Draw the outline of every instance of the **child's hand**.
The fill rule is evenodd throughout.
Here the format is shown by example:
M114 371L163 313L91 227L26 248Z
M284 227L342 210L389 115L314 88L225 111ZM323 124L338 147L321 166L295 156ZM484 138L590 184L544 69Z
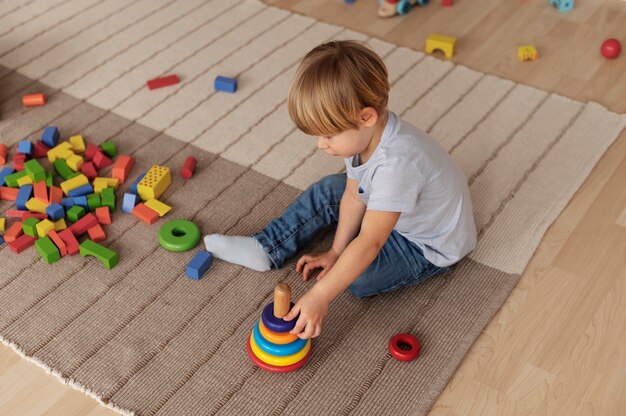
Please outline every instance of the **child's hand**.
M331 249L329 251L320 253L314 253L303 255L298 261L296 267L296 271L303 274L303 281L307 280L311 271L319 268L323 269L316 278L316 280L320 280L333 266L339 257L340 256Z
M298 300L288 314L282 318L286 321L290 321L300 314L295 326L289 333L295 334L302 339L306 339L319 336L321 332L323 322L327 314L330 302L314 288L310 290Z

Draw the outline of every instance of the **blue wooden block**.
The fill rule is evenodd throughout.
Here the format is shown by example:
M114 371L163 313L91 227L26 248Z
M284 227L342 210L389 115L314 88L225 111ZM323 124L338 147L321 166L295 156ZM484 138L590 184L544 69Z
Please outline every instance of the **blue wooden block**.
M25 154L29 156L33 155L34 149L34 145L32 142L28 141L19 141L18 144L18 153Z
M71 197L77 197L86 195L90 194L94 192L93 188L91 184L86 184L74 189L73 189L68 192L68 196Z
M55 147L58 143L59 139L59 133L57 127L53 126L52 126L45 128L41 138L41 141L49 147L51 148Z
M142 172L137 179L130 188L129 192L133 194L138 195L137 185L145 176L147 172Z
M26 204L32 196L33 192L33 185L24 185L19 188L18 194L16 200L16 208L19 210L28 210Z
M137 195L129 193L125 193L124 196L122 206L122 211L128 213L132 213L133 208L137 205L139 199Z
M2 237L4 236L0 236L0 245L4 244L5 242L4 238Z
M82 207L85 208L86 211L89 211L88 201L86 196L79 196L73 198L74 205L77 205Z
M57 203L53 203L46 208L46 213L48 216L52 221L57 221L65 217L65 211L63 207L63 206Z
M202 276L209 268L212 262L212 253L205 251L199 251L187 265L186 268L186 274L191 278L195 280L199 280Z
M15 171L15 169L11 167L5 167L1 170L0 171L0 186L3 186L5 183L5 177L14 173Z
M214 82L214 86L215 90L233 93L237 90L237 80L233 78L230 78L222 76L217 76Z
M62 198L62 202L61 203L63 207L67 210L73 206L75 205L74 198L70 197L65 197L67 198Z

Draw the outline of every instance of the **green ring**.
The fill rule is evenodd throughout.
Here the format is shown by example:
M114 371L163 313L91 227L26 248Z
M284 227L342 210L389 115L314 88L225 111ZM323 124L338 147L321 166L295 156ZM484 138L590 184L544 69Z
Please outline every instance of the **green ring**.
M159 244L167 250L174 252L180 252L189 250L195 247L200 240L201 234L199 227L191 221L185 220L174 220L165 224L160 228L158 236Z

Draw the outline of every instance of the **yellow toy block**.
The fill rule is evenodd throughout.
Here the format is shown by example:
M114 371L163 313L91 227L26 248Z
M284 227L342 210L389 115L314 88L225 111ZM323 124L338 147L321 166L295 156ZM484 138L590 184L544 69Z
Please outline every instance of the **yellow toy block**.
M54 223L54 230L57 231L62 231L68 228L67 227L67 226L64 218L61 218L61 219L55 222Z
M78 172L84 162L83 158L82 157L75 154L72 154L72 155L66 158L66 162L69 168L76 172Z
M162 166L154 165L150 169L139 183L137 186L138 193L142 200L147 201L152 199L156 199L162 195L171 183L171 176L170 169Z
M69 141L72 146L73 153L82 154L84 153L86 148L84 140L82 135L74 135L69 138Z
M145 205L158 213L160 217L162 217L169 212L172 208L168 205L156 199L152 199L145 202Z
M0 231L5 231L5 220L6 222L5 218L0 218Z
M16 182L19 187L26 185L30 185L34 183L33 182L30 176L27 175L17 180Z
M43 214L46 214L46 210L47 204L40 200L34 198L30 198L25 205L27 209L31 212Z
M538 59L539 55L538 56L538 51L536 49L533 45L524 45L518 47L517 56L519 61L524 62L522 61L534 60Z
M72 145L68 142L65 141L60 143L56 146L48 151L47 154L49 162L52 163L56 160L60 158L61 159L66 159L74 154L72 150Z
M426 45L425 49L426 53L430 54L436 50L440 50L444 53L447 58L452 58L454 54L454 49L456 41L455 37L437 34L430 34L426 41Z
M94 179L92 184L94 188L94 193L100 193L104 188L111 187L117 190L119 186L120 182L118 178L98 177Z
M66 196L70 192L68 191L90 183L88 179L85 175L81 174L72 178L61 183L60 185Z
M40 237L44 237L51 231L55 229L54 224L53 222L47 219L45 219L36 224L36 228L38 236Z

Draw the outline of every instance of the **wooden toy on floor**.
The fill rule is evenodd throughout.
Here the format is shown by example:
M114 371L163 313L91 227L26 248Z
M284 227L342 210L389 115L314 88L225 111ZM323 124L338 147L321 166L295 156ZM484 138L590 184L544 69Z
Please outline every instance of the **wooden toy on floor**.
M34 106L40 106L45 104L46 102L46 98L45 94L41 93L37 93L39 94L29 94L25 95L22 97L22 101L23 105L27 107Z
M186 220L173 220L161 226L158 235L158 240L160 245L166 250L174 252L181 252L189 250L196 246L200 240L201 236L201 232L198 226L193 222Z
M532 61L538 59L539 55L537 49L532 45L523 45L518 47L517 54L518 60L522 62L531 60Z
M567 12L572 10L574 6L575 0L548 0L548 4L556 6L556 7L559 12Z
M170 75L163 77L152 79L147 82L147 86L149 90L152 90L172 85L179 84L180 80L178 76L174 74L175 75Z
M170 169L163 166L154 165L149 170L141 181L137 185L137 191L142 200L146 201L150 199L158 199L165 191L171 183L171 176Z
M186 266L186 272L187 276L195 280L199 280L206 271L210 268L212 261L212 253L205 251L199 251Z
M237 89L237 79L223 76L216 76L214 83L214 87L216 91L221 91L225 92L234 93Z
M428 0L381 0L380 5L377 12L379 17L391 17L397 15L406 15L410 11L412 7L417 5L422 6L428 4Z
M430 34L426 41L426 45L425 49L426 53L431 54L436 50L440 50L444 53L447 58L452 58L454 54L454 50L456 41L455 37L438 34Z
M284 283L280 283L274 289L274 301L268 304L263 310L261 319L255 324L251 334L248 338L246 347L248 355L256 366L267 371L275 373L283 373L296 370L305 364L311 353L311 339L304 340L289 332L295 327L298 317L290 321L286 321L282 319L294 305L290 302L291 292L290 287Z
M618 57L621 51L621 45L618 40L613 38L614 39L608 39L603 42L601 46L601 53L605 58L610 59L614 59Z
M416 337L407 333L401 333L395 335L389 340L388 347L390 354L399 361L404 361L404 362L413 360L419 356L420 350L420 344Z
M188 156L185 160L185 161L182 168L181 167L180 175L185 179L190 179L193 175L194 174L197 163L197 159L196 158L192 156Z

